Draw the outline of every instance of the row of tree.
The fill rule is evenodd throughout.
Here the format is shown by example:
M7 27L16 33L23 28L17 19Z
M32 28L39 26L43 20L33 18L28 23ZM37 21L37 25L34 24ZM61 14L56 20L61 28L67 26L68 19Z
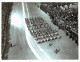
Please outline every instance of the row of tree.
M11 2L2 2L2 51L1 49L2 55L2 59L7 59L7 54L9 46L9 42L8 42L10 38L9 35L10 23L10 17L9 19L12 8L13 3Z

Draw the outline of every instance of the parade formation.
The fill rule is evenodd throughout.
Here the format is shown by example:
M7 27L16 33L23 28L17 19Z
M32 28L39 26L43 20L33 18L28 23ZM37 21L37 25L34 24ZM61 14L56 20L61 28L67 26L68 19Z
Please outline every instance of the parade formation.
M53 30L49 24L45 21L43 21L45 20L40 17L37 17L33 18L33 17L29 19L25 19L27 24L27 26L30 31L30 32L35 39L37 43L43 43L41 42L51 41L57 39L59 39L63 36L59 36L59 34L57 30Z

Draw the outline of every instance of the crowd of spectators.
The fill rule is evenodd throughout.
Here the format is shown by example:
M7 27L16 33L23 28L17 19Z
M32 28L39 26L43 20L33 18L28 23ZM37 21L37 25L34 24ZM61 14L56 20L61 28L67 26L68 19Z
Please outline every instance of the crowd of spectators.
M60 37L57 31L58 30L54 30L50 27L52 26L48 26L50 25L45 21L43 21L45 20L40 17L37 17L33 18L33 17L29 19L25 19L26 21L27 26L30 31L30 32L35 39L37 43L42 43L47 41L51 41L56 39L60 39L61 37L61 35Z
M9 35L10 23L9 16L10 18L10 13L12 9L12 3L10 2L2 2L2 51L1 49L2 55L2 59L7 59L7 55L9 47L8 48L9 45L9 41L8 43L9 39Z
M41 3L40 9L42 10L49 15L52 20L51 22L59 27L59 29L63 29L66 33L67 36L68 34L70 38L73 38L71 39L76 41L75 42L78 46L78 11L77 4L79 4L75 2L71 3L60 3L62 2L58 3L54 2L56 3ZM71 8L71 5L72 6L76 6L76 10L74 7Z

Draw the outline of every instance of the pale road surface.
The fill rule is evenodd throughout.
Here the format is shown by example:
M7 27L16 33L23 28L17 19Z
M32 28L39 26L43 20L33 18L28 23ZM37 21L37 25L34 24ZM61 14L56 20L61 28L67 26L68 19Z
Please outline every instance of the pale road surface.
M14 15L13 16L11 16L11 23L10 34L11 38L10 42L13 42L11 43L17 46L15 46L10 48L8 56L9 59L23 59L27 60L26 59L30 60L30 59L34 60L32 59L36 60L39 59L46 60L51 59L49 60L56 59L78 59L78 47L75 43L75 42L71 40L68 36L66 36L65 32L63 30L59 30L58 32L60 36L61 34L62 38L60 39L58 39L51 42L52 44L53 42L53 44L50 48L49 44L50 42L46 42L39 44L37 44L34 40L33 36L31 36L31 35L27 28L26 24L24 20L24 17L28 18L31 17L36 17L40 16L41 17L50 24L52 28L58 30L58 27L54 25L50 22L51 20L49 16L41 10L39 9L41 8L37 7L38 6L34 4L36 3L22 3L24 4L20 3L14 3L13 8L11 15ZM57 54L54 53L54 49L56 49L56 48L60 50ZM16 13L18 16L15 15ZM14 17L15 16L16 16L16 18ZM23 9L22 7L23 5ZM26 32L26 36L25 34ZM18 18L20 19L17 19Z
M13 3L13 9L11 15L11 20L10 33L11 39L10 41L13 45L17 45L15 46L10 48L8 56L9 61L10 60L14 59L17 60L18 59L23 60L28 59L26 60L34 59L32 60L37 59L36 57L31 50L28 45L27 42L25 35L25 31L24 22L22 8L22 3ZM16 17L16 15L17 15L17 16ZM18 18L18 16L19 16L19 17ZM13 18L12 19L12 17L13 17ZM21 19L18 19L19 18Z

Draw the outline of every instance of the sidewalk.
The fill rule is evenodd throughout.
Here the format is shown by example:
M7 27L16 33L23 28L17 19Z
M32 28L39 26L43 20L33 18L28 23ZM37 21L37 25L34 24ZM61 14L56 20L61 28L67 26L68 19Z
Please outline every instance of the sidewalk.
M33 59L34 60L34 59L37 59L29 47L27 43L26 36L25 36L25 27L24 27L23 13L22 13L22 3L20 2L19 3L17 2L17 3L15 2L13 3L13 9L11 15L10 37L11 38L10 41L12 43L12 45L16 45L10 48L9 50L9 53L8 53L8 60L30 60ZM16 17L16 15L18 16ZM18 17L20 17L18 18ZM14 14L15 14L15 15ZM14 16L13 15L14 15ZM13 17L12 17L13 16ZM20 18L20 19L19 19Z

